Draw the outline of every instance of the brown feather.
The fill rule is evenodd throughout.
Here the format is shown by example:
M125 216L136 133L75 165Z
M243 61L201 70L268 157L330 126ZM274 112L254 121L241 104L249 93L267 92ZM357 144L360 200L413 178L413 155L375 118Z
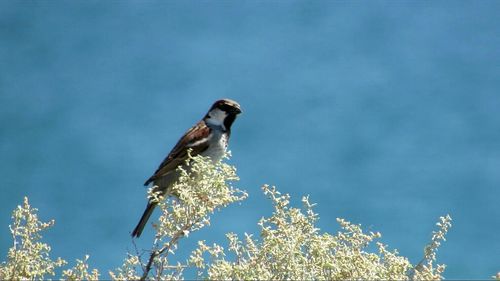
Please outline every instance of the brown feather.
M206 145L190 146L186 145L189 143L193 143L208 137L211 133L211 129L207 126L203 120L202 120L187 131L160 165L153 175L146 181L144 185L147 185L157 179L163 176L169 172L175 170L178 166L183 164L186 160L188 156L187 151L190 147L192 150L192 157L204 151L208 148L208 143L204 144Z

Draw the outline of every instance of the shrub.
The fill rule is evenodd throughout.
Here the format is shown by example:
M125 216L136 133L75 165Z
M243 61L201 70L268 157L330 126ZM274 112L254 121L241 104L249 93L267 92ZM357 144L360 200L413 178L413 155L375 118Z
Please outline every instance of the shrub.
M163 198L149 189L147 197L157 200L162 213L158 221L154 226L156 233L151 249L147 251L128 253L121 267L108 273L113 280L146 280L183 279L187 268L194 269L199 279L322 279L334 280L355 279L427 280L442 279L444 265L436 265L436 252L451 224L451 218L447 216L441 217L430 242L424 249L424 259L414 266L409 260L376 240L381 237L381 233L363 232L360 225L353 224L343 219L337 219L340 229L336 234L323 233L315 226L319 216L314 211L308 197L302 197L303 208L290 207L290 196L282 194L274 188L266 185L261 188L275 208L272 215L259 221L260 233L258 237L247 233L241 238L232 232L226 235L228 242L227 249L217 244L208 245L206 241L199 241L197 247L186 261L173 263L169 256L177 250L178 241L210 224L210 215L230 204L240 202L247 197L247 193L231 186L238 179L235 168L223 162L214 163L207 158L196 156L189 159L190 172L181 169L182 176L173 189L179 198ZM37 209L31 207L26 197L22 206L18 206L13 213L13 223L10 227L14 244L9 250L6 261L0 265L0 279L44 279L55 276L55 270L68 264L62 258L50 259L50 246L41 242L41 232L53 226L54 222L43 223L38 220ZM96 269L90 270L87 264L89 256L77 261L73 268L62 270L62 278L70 280L99 280L100 274ZM369 248L374 242L377 250L371 253Z

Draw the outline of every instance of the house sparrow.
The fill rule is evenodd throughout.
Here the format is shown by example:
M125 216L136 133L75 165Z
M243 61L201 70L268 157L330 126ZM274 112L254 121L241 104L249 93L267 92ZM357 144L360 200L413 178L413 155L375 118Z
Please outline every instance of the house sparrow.
M179 174L177 167L184 164L188 156L188 149L192 149L191 156L199 155L208 156L214 161L218 161L225 153L230 135L230 129L237 115L241 113L240 105L235 101L228 99L223 99L215 102L203 119L185 133L180 139L152 176L143 184L146 186L153 182L153 191L158 192L163 196L171 195L171 189L174 183L178 180ZM141 234L157 203L150 200L138 224L132 232L132 237L140 237Z

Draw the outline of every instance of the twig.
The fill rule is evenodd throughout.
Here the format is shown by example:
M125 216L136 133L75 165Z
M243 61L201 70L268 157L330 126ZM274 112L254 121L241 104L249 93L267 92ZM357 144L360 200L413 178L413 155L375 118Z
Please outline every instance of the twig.
M140 279L141 281L146 280L146 279L148 275L151 270L154 260L159 256L166 252L167 252L166 256L168 253L181 237L183 237L184 233L190 229L197 223L202 219L198 218L198 219L190 224L187 225L175 233L172 239L161 248L159 250L153 251L151 253L145 268L142 276Z

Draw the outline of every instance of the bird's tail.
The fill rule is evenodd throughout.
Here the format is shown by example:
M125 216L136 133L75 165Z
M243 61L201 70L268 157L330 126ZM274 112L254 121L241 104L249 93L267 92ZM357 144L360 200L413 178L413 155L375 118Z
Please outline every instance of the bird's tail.
M133 236L131 237L135 237L139 238L142 233L143 230L153 211L157 204L157 203L148 202L148 204L139 222L133 231L131 235Z

